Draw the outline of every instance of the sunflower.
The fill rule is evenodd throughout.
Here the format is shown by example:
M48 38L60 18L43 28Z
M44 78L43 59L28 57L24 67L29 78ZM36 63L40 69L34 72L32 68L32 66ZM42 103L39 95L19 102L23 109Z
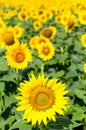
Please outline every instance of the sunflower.
M7 48L6 56L8 63L9 66L16 69L17 70L21 69L25 69L28 65L28 62L31 62L32 58L32 55L30 51L25 43L21 43L20 45L19 43L14 46L10 46L12 47Z
M12 30L15 38L17 38L21 37L22 33L23 35L24 30L25 29L21 27L17 25L13 27Z
M42 24L39 20L35 20L37 21L33 22L33 25L35 30L39 30L41 28Z
M83 34L81 37L81 41L84 47L86 47L86 34Z
M86 11L82 11L80 12L79 12L78 16L79 14L79 22L82 24L86 25Z
M62 21L61 15L56 15L55 20L55 21L57 24L61 24L61 19Z
M18 14L18 18L22 21L24 21L28 19L29 17L28 13L26 12L28 11L21 10Z
M57 31L55 27L53 26L48 26L50 27L43 28L40 32L40 34L49 39L53 39Z
M65 27L66 32L71 32L77 24L77 22L78 22L76 17L73 15L72 15L67 19L67 23L64 25Z
M49 42L49 39L45 38L47 37L41 36L35 35L37 36L32 37L30 40L29 44L31 48L38 49L41 44L43 43L47 44L45 43Z
M47 44L43 43L38 47L38 51L39 57L43 59L44 61L52 59L52 57L53 57L55 53L55 49L52 43L49 41L50 42L45 43Z
M40 36L35 36L31 38L29 42L30 47L34 49L36 49L36 42L38 41L39 37Z
M40 126L41 122L43 122L46 126L48 121L47 119L55 121L56 120L55 115L56 117L56 113L64 115L64 110L66 110L66 105L68 101L68 97L64 97L66 96L64 95L68 93L68 91L64 89L66 89L66 85L61 82L58 82L58 79L52 79L46 78L44 77L44 73L42 73L42 74L37 77L39 78L37 78L32 74L29 81L25 81L22 83L20 83L20 87L18 89L20 92L20 96L17 96L16 99L20 101L19 102L17 108L18 111L25 111L23 117L23 119L27 119L27 122L32 122L32 125L36 125L37 121Z
M16 40L12 31L12 28L10 27L8 28L3 29L3 30L0 34L0 45L2 48L13 45L14 44L16 44L14 43L18 40L17 39Z

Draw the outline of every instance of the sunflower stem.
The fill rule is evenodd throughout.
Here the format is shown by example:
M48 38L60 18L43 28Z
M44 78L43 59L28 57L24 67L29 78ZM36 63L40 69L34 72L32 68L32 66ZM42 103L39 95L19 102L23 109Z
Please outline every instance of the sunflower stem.
M41 73L43 73L44 69L44 62L41 67Z
M43 123L41 123L40 126L40 130L45 130Z

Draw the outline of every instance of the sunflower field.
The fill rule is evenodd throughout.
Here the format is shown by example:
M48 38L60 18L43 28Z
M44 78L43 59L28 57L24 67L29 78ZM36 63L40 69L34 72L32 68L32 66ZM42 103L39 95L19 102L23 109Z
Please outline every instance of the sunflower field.
M59 0L22 0L1 0L0 3L0 130L86 130L86 0Z

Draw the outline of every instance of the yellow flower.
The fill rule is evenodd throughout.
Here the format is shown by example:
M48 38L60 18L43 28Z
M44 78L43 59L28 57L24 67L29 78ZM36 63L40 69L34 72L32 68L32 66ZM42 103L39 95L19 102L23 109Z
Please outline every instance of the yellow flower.
M42 24L40 21L36 20L37 21L33 22L33 25L35 30L39 30L41 28Z
M8 19L16 15L17 13L17 11L16 10L12 10L8 9L6 10L5 10L4 14L4 18L8 18Z
M0 45L2 48L13 45L17 42L17 39L14 38L14 33L13 35L12 28L10 27L8 28L3 29L3 30L0 34Z
M17 38L21 37L22 33L24 32L24 28L21 28L21 27L17 25L12 28L12 29L14 37Z
M86 26L86 11L82 11L78 14L79 16L79 21L81 24L85 24Z
M67 20L65 26L64 24L66 32L71 32L77 24L77 19L74 15L70 15L70 16Z
M29 77L30 80L29 81L25 81L22 83L20 83L20 87L18 89L20 92L20 96L17 96L16 99L19 100L18 106L17 109L19 111L25 111L23 117L23 119L27 119L27 122L32 122L32 125L36 125L37 121L40 126L42 120L44 124L47 125L47 119L55 121L56 119L55 120L56 113L58 113L64 115L64 110L66 110L66 105L68 101L68 97L65 97L65 96L68 92L68 91L64 89L66 89L66 85L61 82L58 82L58 79L53 79L45 78L44 73L40 75L39 75L37 79L33 74L31 77Z
M35 36L31 38L29 42L30 47L34 49L36 49L36 42L38 41L39 37L37 36Z
M29 44L31 48L38 49L38 47L41 45L39 44L45 43L45 45L48 41L49 43L49 39L45 38L47 37L41 36L35 36L31 38Z
M62 15L56 15L55 20L55 21L57 24L61 24L61 19L62 21L61 16Z
M86 62L84 65L84 71L86 74Z
M27 20L29 17L28 13L26 12L28 11L21 10L18 14L18 18L23 21Z
M39 57L43 59L45 61L52 59L52 57L53 57L55 53L55 49L52 43L49 41L50 42L45 43L47 44L43 43L39 46L38 47L38 51Z
M83 34L81 37L81 41L84 47L86 47L86 34Z
M43 28L40 32L40 34L49 39L53 39L57 31L55 27L53 26L48 26L50 27Z
M32 58L32 55L26 44L21 43L23 44L16 43L18 44L15 44L15 46L11 46L8 48L7 49L6 56L8 63L9 66L16 69L17 70L21 69L25 69L28 65L28 62L31 62Z

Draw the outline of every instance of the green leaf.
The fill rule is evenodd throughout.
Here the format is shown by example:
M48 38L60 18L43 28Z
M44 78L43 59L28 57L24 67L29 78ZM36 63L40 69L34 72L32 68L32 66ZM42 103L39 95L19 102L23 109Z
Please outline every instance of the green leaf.
M3 55L1 58L0 56L0 71L8 71L9 67L8 66L7 61L4 57Z
M0 130L5 130L5 121L0 115Z
M65 128L68 130L69 130L69 125L73 123L72 122L70 119L64 117L58 116L56 120L56 122L49 122L47 127L48 129L46 130L65 130Z
M5 95L4 97L5 103L6 108L7 107L11 105L12 103L16 103L16 99L15 99L14 95L8 95L10 96Z
M77 97L81 99L86 103L86 91L81 89L75 89L75 93Z
M11 116L7 118L6 123L7 124L11 125L13 121L14 123L15 119L15 116Z
M72 113L74 114L73 115L72 120L76 121L80 121L84 119L85 117L86 119L86 116L83 111L81 107L78 107L76 111Z
M57 77L61 77L66 73L62 70L56 73Z
M25 122L27 121L21 119L17 121L8 129L11 130L19 128L19 130L31 130L32 129L32 125L31 125Z

